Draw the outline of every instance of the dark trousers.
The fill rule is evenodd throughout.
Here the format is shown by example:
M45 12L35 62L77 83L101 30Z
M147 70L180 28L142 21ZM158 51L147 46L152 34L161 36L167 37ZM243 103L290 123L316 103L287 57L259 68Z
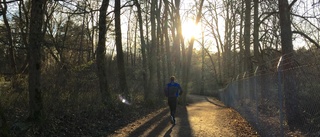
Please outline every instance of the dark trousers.
M176 108L177 104L177 97L168 97L168 103L170 110L170 115L173 117L175 117Z

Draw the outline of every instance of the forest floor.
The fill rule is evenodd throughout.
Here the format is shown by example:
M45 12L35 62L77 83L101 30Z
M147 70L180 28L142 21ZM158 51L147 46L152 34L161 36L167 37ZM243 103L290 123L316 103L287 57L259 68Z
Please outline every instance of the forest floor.
M189 104L185 106L178 105L177 108L176 121L176 125L171 125L169 117L169 112L168 108L163 108L159 110L153 112L146 116L131 123L126 126L115 131L107 136L114 137L121 137L128 136L126 137L147 136L163 136L167 137L174 136L172 137L181 136L210 136L214 137L229 136L259 136L255 130L250 126L248 122L243 119L240 114L235 111L234 110L224 106L221 102L213 98L202 96L192 95L188 95Z

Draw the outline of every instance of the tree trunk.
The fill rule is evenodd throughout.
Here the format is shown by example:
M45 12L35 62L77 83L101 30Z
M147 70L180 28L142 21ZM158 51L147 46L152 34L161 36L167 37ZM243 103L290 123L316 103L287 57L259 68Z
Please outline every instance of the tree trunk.
M204 92L205 88L204 90L205 81L204 77L205 73L204 70L205 72L205 46L204 37L204 33L202 30L202 36L201 43L200 43L202 48L201 49L202 54L201 55L201 72L200 87L200 95L204 95Z
M245 20L244 37L245 53L244 53L245 58L245 62L246 72L249 72L250 75L253 70L251 61L250 48L250 38L251 32L250 34L251 26L251 0L245 0Z
M28 52L30 56L29 57L29 110L30 108L29 120L37 122L41 121L43 117L43 112L42 114L43 109L42 94L40 79L41 75L41 49L43 42L43 37L42 28L44 17L44 9L46 1L47 0L32 0L31 15L30 22L29 45Z
M157 85L156 82L156 74L155 76L156 70L156 62L157 64L156 57L157 40L156 33L156 14L157 0L152 0L151 3L150 11L151 11L150 15L151 29L151 46L149 43L149 52L148 56L149 62L149 91L147 92L150 92L151 96L149 96L148 101L153 101L154 99L155 92L157 88L155 85Z
M85 24L85 20L87 17L86 13L85 11L83 15L82 24L80 38L79 46L78 61L78 65L82 64L83 62L84 46L83 42L84 36L85 35L84 32ZM84 0L85 5L84 3L84 7L85 9L83 10L86 10L87 6L86 0L85 2Z
M254 54L255 58L257 58L259 53L258 49L259 39L258 40L259 36L259 26L258 22L259 24L258 11L259 7L257 6L259 6L258 1L260 0L254 0L254 7L253 5L254 9L254 33L253 31L254 40L253 38L254 44Z
M141 50L142 56L142 62L143 68L142 75L144 83L143 86L144 84L144 98L145 100L149 98L150 93L148 87L147 73L148 69L147 67L146 50L146 44L144 38L143 28L143 24L141 8L140 3L139 4L138 0L136 0L134 1L137 8L139 25L140 33Z
M108 88L108 83L106 69L105 53L106 49L106 35L107 29L106 18L106 14L109 3L109 0L103 0L102 4L100 8L99 23L99 32L98 43L96 53L97 73L99 80L99 84L101 96L101 98L104 103L109 103L107 102L111 100L111 95Z
M7 32L6 31L6 36L8 44L9 49L8 50L10 62L10 66L11 72L14 76L17 72L17 68L16 65L15 56L14 47L12 37L11 28L8 21L7 16L7 5L6 0L4 0L3 2L3 6L4 5L2 10L3 14L3 19ZM14 78L13 80L15 80Z
M183 42L181 42L181 39L183 39L182 34L181 24L180 17L180 0L175 0L175 7L173 7L172 19L173 17L174 19L174 26L172 31L174 32L175 30L176 34L174 33L171 34L175 37L173 37L173 48L172 52L173 54L172 59L173 59L175 64L174 65L175 70L173 70L173 74L170 75L175 75L179 77L183 77L181 71L181 53L180 44L183 44ZM185 54L183 50L182 54ZM185 58L185 56L182 57Z
M194 38L195 37L192 37L190 42L189 43L188 51L187 56L187 57L184 67L185 67L184 70L183 75L186 77L182 80L184 80L183 85L183 90L188 91L189 74L191 66L191 62L193 50ZM197 25L200 21L202 13L202 8L204 1L205 0L201 0L200 3L199 7L199 11L198 11L195 24ZM186 94L187 93L183 94L182 98L182 102L185 106L186 102Z
M116 43L117 59L117 63L119 75L119 81L121 93L122 94L128 98L129 96L128 88L127 85L125 69L124 58L122 47L122 43L121 26L121 19L120 21L121 12L120 14L121 8L121 2L120 0L116 0L115 3L115 25Z
M172 73L171 56L170 43L168 31L168 27L169 23L168 18L169 7L169 3L168 0L163 0L165 5L164 14L163 32L165 39L165 51L167 52L165 52L167 64L167 76L173 75L170 73ZM167 78L169 77L164 77Z
M162 2L161 0L159 1L159 5L157 4L156 12L157 28L157 45L157 74L158 86L158 90L155 91L157 91L158 99L162 99L163 98L163 94L165 82L164 79L161 78L165 76L161 75L164 74L164 68L163 64L164 60L162 59L163 53L162 54L163 44L163 40L161 28L161 20L160 16L161 12Z
M240 23L239 30L240 28L239 37L239 72L238 70L239 74L243 72L244 70L244 64L245 66L244 59L244 55L243 40L243 29L244 11L243 13L244 9L244 1L242 0L241 2Z
M228 78L230 74L230 70L232 68L228 66L230 66L231 58L230 59L231 55L230 47L231 39L231 35L230 31L231 29L230 24L231 22L229 10L230 10L230 3L227 1L225 5L226 7L226 11L225 24L225 28L224 32L225 32L223 48L224 49L223 60L223 74L224 78Z
M299 110L298 101L299 103L298 96L298 91L296 87L297 83L295 79L296 79L294 71L289 69L294 68L294 63L293 59L294 55L293 52L292 33L291 26L290 11L289 7L288 0L279 0L280 25L281 29L281 41L282 49L283 61L284 67L283 65L284 73L284 80L283 80L285 103L286 115L288 123L289 126L292 131L297 128L301 127L304 124L302 115Z

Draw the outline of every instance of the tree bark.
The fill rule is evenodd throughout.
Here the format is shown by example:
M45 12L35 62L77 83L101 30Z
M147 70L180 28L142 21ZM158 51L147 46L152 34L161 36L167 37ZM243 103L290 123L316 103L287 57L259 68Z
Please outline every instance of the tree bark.
M44 12L46 0L32 0L31 15L30 22L29 45L28 52L30 56L29 57L29 108L30 112L29 116L29 120L37 122L40 122L43 117L43 104L42 100L41 79L41 66L42 68L41 61L41 48L43 45L43 37L42 28L44 17Z
M173 75L172 74L172 69L171 56L170 43L168 31L169 22L168 17L169 13L168 15L169 9L169 4L168 0L163 0L164 2L165 7L164 10L164 15L163 32L165 39L165 51L167 67L167 76Z
M181 26L180 13L180 0L175 0L175 7L173 7L173 10L174 14L172 14L172 18L174 18L174 22L173 23L175 24L173 28L173 32L176 31L176 34L174 33L171 34L175 37L173 37L173 48L172 52L173 54L172 59L173 59L175 64L174 65L175 70L174 70L172 75L177 75L178 77L182 77L183 73L180 71L184 71L181 68L181 52L182 54L183 60L185 59L185 53L184 48L182 48L182 52L181 51L180 45L183 47L182 44L184 44L183 39Z
M143 80L145 83L143 84L144 88L144 98L145 100L148 99L150 94L149 93L147 75L148 68L147 67L146 50L146 44L144 39L144 35L142 15L140 3L139 4L138 0L134 0L135 4L135 5L137 8L138 19L139 23L140 35L141 48L142 58L142 68L143 66L142 74Z
M191 62L193 50L194 38L195 37L192 37L190 42L189 43L189 44L188 50L187 57L184 67L183 76L184 74L183 90L188 91L189 74L191 66ZM205 0L201 0L200 3L199 7L199 11L198 11L195 24L197 25L199 23L202 16L202 9L204 1ZM182 102L185 106L186 102L186 95L187 95L185 91L185 94L182 95Z
M9 49L8 50L10 62L10 68L12 72L11 72L14 76L17 72L17 68L16 66L15 55L14 46L13 44L11 28L8 21L7 16L7 7L8 9L7 5L6 0L3 1L3 5L4 5L2 10L3 14L3 19L7 32L6 31L6 36L8 44Z
M158 91L155 89L157 89L155 85L157 85L156 82L156 62L157 64L156 57L156 49L158 45L157 46L156 28L156 14L157 0L152 0L151 3L150 9L151 13L150 13L151 31L151 44L149 48L149 57L148 55L149 63L148 61L149 65L149 91L147 92L150 92L151 96L149 96L148 100L151 101L155 100L154 99L155 91Z
M247 71L250 75L251 73L252 71L253 73L253 69L251 61L250 46L250 38L251 32L250 34L251 26L251 0L245 0L245 20L244 37L245 53L245 61L246 73Z
M254 56L257 61L258 61L258 65L260 66L259 64L263 63L262 62L259 50L259 45L260 47L259 42L259 20L258 16L259 12L258 14L259 8L259 0L254 0L254 31L253 36L254 36L253 40L254 42Z
M157 42L157 72L158 88L157 92L158 98L159 100L163 98L162 96L163 94L165 82L164 78L166 78L161 74L165 74L164 67L164 61L162 57L163 55L162 48L163 50L163 40L161 28L161 20L160 16L161 12L162 2L161 0L157 2L159 2L160 3L156 5L156 12L157 30L156 36ZM163 80L162 78L163 76Z
M290 130L292 131L297 128L301 127L304 123L302 115L299 110L298 101L299 103L298 95L298 91L296 87L297 83L295 74L293 70L290 69L294 67L294 62L293 60L294 56L293 52L294 52L293 48L292 37L291 23L290 14L290 10L288 2L288 0L279 0L280 25L281 31L281 43L282 49L284 76L283 86L284 86L285 107L287 120Z
M98 43L96 53L97 73L99 80L99 84L101 96L101 98L104 103L109 103L107 102L111 100L111 96L108 87L108 83L106 69L105 53L106 49L106 33L107 31L106 14L109 3L109 0L103 0L100 8L99 23L99 32Z
M240 18L240 22L239 31L240 29L239 36L239 69L238 74L243 73L245 64L244 61L244 55L243 40L243 32L244 14L243 10L244 12L244 0L241 0L241 7Z
M118 71L119 77L119 81L121 93L122 94L127 97L129 97L127 83L126 79L126 75L125 68L123 51L122 46L122 42L121 25L121 21L120 19L121 13L120 14L121 9L121 2L120 0L116 0L115 3L115 26L116 42L117 60Z

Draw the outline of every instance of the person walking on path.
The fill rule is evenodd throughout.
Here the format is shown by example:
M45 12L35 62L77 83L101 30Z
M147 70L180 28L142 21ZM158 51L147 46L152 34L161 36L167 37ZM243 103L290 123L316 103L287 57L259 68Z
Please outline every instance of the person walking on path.
M177 99L179 95L182 95L182 91L183 92L181 87L179 83L175 82L175 78L176 77L172 76L170 78L170 83L167 84L165 90L165 94L168 99L168 103L170 110L170 116L172 124L175 124L175 115L177 103Z

